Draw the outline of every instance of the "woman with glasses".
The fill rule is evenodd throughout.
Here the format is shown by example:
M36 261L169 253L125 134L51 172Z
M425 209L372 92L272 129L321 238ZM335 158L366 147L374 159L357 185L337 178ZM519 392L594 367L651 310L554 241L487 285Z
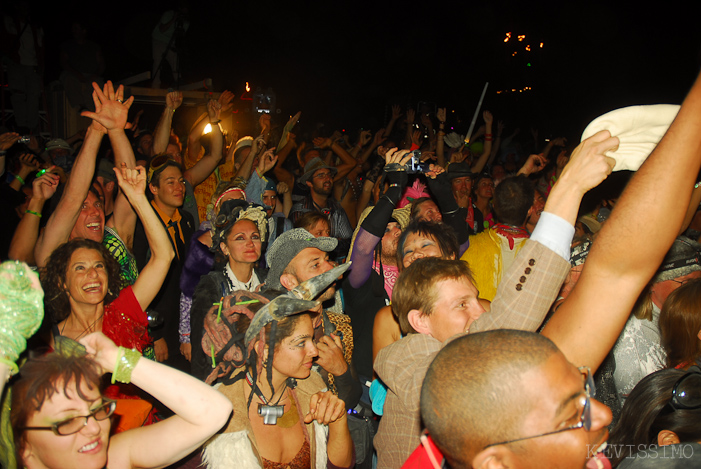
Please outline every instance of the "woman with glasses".
M174 463L194 450L224 425L231 414L232 404L219 392L191 377L170 367L140 357L137 352L117 346L100 332L81 337L80 342L85 348L84 352L77 343L29 361L20 369L20 376L13 386L11 421L18 463L29 469L40 468L155 468ZM112 379L133 383L169 407L176 415L154 425L131 430L110 436L111 416L115 410L115 402L105 398L100 391L100 381L103 373L112 373Z
M265 211L259 206L251 206L246 201L232 200L223 203L212 229L212 250L221 260L219 266L201 278L194 292L189 318L181 318L181 322L188 322L191 328L190 337L193 345L191 365L194 376L204 379L211 370L211 365L203 354L201 343L205 315L213 305L232 292L237 290L256 291L266 278L267 270L256 268L262 252L262 244L265 240L267 223Z
M701 368L694 366L687 372L682 370L668 369L658 371L649 375L640 381L631 392L623 408L620 419L612 431L607 452L612 464L619 468L674 468L699 467L701 463L701 386Z

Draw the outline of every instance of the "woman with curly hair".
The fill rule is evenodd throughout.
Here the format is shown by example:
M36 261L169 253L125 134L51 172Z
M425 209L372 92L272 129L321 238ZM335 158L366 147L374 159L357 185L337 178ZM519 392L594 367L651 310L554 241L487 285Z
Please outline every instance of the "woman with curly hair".
M119 185L143 222L151 251L151 258L134 284L120 290L119 264L100 243L91 240L79 238L63 244L53 251L41 276L42 286L45 292L45 303L53 324L53 336L61 335L76 340L93 332L102 331L118 345L136 349L142 352L149 343L145 310L159 291L174 255L168 236L150 205L144 192L146 184L146 172L142 166L134 170L124 169L117 173Z
M58 247L50 256L40 278L45 294L45 305L52 323L52 347L58 335L78 340L94 332L102 332L119 346L134 349L149 358L154 358L151 339L148 334L148 318L145 310L159 291L167 273L174 254L169 238L145 196L146 173L143 167L132 170L124 168L116 173L120 187L143 223L151 251L151 258L133 285L120 290L119 264L100 243L82 238L72 240ZM105 392L110 398L137 399L134 389L122 386L111 386ZM127 418L123 418L124 425L119 429L128 429Z

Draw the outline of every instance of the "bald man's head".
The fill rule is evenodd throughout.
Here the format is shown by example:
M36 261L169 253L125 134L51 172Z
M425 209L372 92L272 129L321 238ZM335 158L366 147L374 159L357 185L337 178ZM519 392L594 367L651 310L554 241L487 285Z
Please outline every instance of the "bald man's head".
M523 418L532 408L524 389L522 379L525 373L544 364L552 355L561 353L548 338L529 332L506 330L495 330L461 337L451 342L442 349L429 368L421 391L421 413L424 424L452 467L470 467L473 456L492 443L518 438Z

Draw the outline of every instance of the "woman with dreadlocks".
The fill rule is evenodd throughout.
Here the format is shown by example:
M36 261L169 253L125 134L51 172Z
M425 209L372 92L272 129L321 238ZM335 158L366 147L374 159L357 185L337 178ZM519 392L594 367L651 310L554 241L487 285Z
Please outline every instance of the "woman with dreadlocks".
M204 319L206 314L213 305L232 292L240 290L255 291L265 280L268 270L255 267L261 256L262 244L266 235L266 214L262 207L249 205L246 201L232 200L223 203L212 229L212 250L221 260L211 272L201 277L194 292L190 314L181 318L181 324L186 324L191 331L189 337L196 346L192 350L191 368L194 376L204 379L208 373L207 361L198 345L201 343Z
M313 322L318 316L319 302L310 301L347 269L347 263L300 284L294 290L278 296L271 291L266 295L245 291L235 292L209 311L205 320L206 334L201 344L215 366L207 380L208 384L218 378L224 385L218 389L233 402L235 412L224 431L208 442L204 450L203 459L210 469L230 467L233 460L241 467L308 469L313 468L348 468L354 466L354 450L347 422L344 402L327 389L319 374L312 370L313 361L318 354L313 338L314 334Z

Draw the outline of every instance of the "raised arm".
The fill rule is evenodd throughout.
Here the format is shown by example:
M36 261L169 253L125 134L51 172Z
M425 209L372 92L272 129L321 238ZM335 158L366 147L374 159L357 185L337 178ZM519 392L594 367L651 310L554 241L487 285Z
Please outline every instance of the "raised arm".
M677 234L685 214L701 161L701 77L699 77L684 101L678 114L659 144L631 179L593 245L579 281L563 304L545 327L543 333L554 341L573 364L590 366L593 371L599 366L616 341L638 296L659 266ZM609 133L605 131L591 137Z
M222 160L223 156L223 137L219 123L222 104L218 101L210 100L208 104L208 117L212 127L210 153L204 156L192 167L186 170L183 177L194 187L198 185L212 174Z
M132 287L135 296L143 310L147 308L160 289L169 269L171 262L174 257L174 252L167 233L150 204L145 194L146 182L146 170L140 166L132 170L125 167L115 171L120 188L131 204L143 224L149 247L151 251L151 256L148 262L141 271L139 276Z
M33 181L33 193L26 210L15 231L9 248L8 255L10 259L22 261L31 265L34 264L34 250L39 235L41 215L45 202L55 194L59 184L59 175L48 172Z
M341 160L341 165L336 166L338 171L334 177L334 182L344 179L357 164L355 159L339 144L331 138L325 138L320 137L314 139L313 142L315 146L323 149L331 149Z
M44 267L46 260L56 247L67 241L76 222L82 206L87 196L95 169L95 159L106 129L94 120L87 130L85 140L78 154L73 166L70 177L63 194L56 208L47 222L45 229L39 237L35 250L35 260L38 267ZM100 103L94 92L93 97L97 110L96 114L100 114Z
M176 110L179 108L183 101L183 97L182 92L176 91L167 93L166 98L166 106L156 127L153 136L153 140L152 155L155 155L165 153L169 142L173 116Z
M173 411L175 415L153 425L140 427L117 434L110 438L108 457L110 467L129 467L152 468L163 467L177 461L191 452L224 426L232 411L232 404L225 396L215 389L196 379L171 367L143 358L137 358L133 366L130 378L131 383L150 394ZM105 372L115 373L115 363L120 363L120 368L124 367L117 358L130 351L117 348L114 343L101 333L93 333L80 340L90 355Z
M477 162L473 165L471 169L472 173L479 174L485 166L491 154L492 142L492 133L493 115L488 111L486 109L483 113L483 118L485 122L485 141L482 155L480 157Z

